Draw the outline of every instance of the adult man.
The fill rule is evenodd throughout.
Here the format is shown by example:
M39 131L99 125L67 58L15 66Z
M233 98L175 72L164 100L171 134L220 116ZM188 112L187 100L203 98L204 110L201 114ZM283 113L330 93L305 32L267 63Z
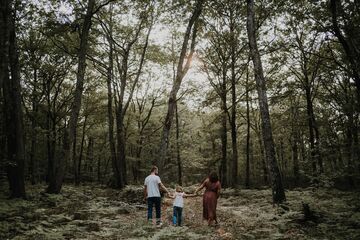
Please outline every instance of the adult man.
M160 177L156 174L158 174L158 168L154 165L151 170L151 171L150 175L145 178L144 187L144 200L147 199L148 207L147 219L152 222L152 217L153 205L155 205L156 215L156 224L161 227L161 201L160 188L164 190L168 195L170 193L162 183Z

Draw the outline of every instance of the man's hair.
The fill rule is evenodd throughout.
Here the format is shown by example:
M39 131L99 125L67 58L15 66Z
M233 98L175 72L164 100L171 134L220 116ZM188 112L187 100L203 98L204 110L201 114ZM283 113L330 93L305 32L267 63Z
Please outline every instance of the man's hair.
M152 172L153 172L158 169L157 166L152 166L151 171Z
M214 171L209 174L209 178L210 182L214 183L218 181L218 176L216 172Z

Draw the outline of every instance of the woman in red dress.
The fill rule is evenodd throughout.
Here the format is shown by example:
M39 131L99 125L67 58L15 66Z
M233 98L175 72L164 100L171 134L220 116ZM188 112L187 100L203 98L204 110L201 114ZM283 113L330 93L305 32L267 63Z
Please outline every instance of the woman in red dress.
M216 225L217 223L216 210L217 204L217 200L220 194L221 186L221 185L218 179L218 174L217 176L216 172L212 172L203 182L201 185L195 192L196 193L205 188L205 191L203 195L203 217L205 221L206 219L209 225L211 225L214 221Z

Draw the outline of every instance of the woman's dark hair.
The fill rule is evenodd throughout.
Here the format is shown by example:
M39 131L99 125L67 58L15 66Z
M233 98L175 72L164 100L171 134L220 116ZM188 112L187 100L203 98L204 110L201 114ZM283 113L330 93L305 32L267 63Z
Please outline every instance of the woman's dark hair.
M210 182L214 183L218 181L218 176L216 172L214 171L209 174L209 178Z

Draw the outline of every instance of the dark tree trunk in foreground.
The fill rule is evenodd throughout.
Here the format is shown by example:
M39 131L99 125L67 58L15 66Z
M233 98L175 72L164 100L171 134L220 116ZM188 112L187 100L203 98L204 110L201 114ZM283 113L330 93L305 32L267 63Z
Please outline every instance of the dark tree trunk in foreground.
M70 160L71 156L71 147L74 141L76 133L76 128L79 114L80 110L83 91L84 81L86 66L86 57L88 46L88 42L89 34L92 22L91 20L93 12L95 5L95 0L89 0L88 2L86 14L85 14L80 36L80 46L78 54L78 67L76 76L77 80L74 94L74 98L71 110L69 122L68 126L65 130L65 133L63 147L63 156L57 163L55 167L55 173L52 174L52 178L47 189L47 193L60 193L63 181L65 170L65 164ZM74 162L76 168L77 164Z
M15 27L15 18L16 14L13 8L13 1L5 0L1 3L0 14L0 80L2 90L3 88L4 109L6 132L6 153L7 160L6 164L7 176L9 181L10 195L11 198L26 198L24 176L25 149L24 140L23 117L21 99L20 70Z
M261 118L262 126L262 133L265 147L265 151L267 162L270 172L271 182L273 201L275 203L280 203L286 200L285 194L282 181L281 176L276 158L273 138L268 104L266 90L266 85L260 55L258 49L256 40L255 23L254 4L254 0L247 0L247 28L250 50L251 57L253 62L255 75L256 85L258 94Z
M196 34L197 28L196 23L202 11L204 0L197 0L194 10L190 19L185 33L181 51L177 68L176 77L169 96L167 112L165 117L163 131L162 130L161 140L158 157L155 162L160 169L160 171L164 168L167 151L170 132L171 127L175 111L175 107L177 98L177 94L180 88L183 79L190 66L193 53L194 53ZM184 63L188 46L189 39L192 31L192 37L189 56L188 54L187 60L184 67Z

